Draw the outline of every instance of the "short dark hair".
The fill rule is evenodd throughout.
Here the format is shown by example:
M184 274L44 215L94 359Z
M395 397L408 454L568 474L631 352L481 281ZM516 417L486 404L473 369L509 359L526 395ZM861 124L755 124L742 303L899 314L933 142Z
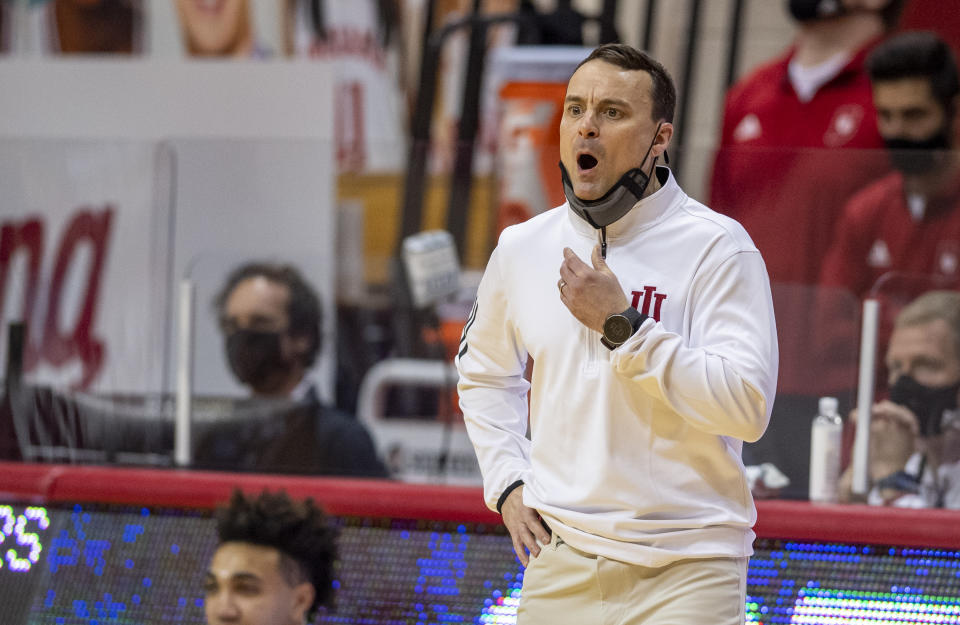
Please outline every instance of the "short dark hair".
M867 60L867 69L872 83L886 82L912 78L926 78L929 82L933 95L948 113L953 113L953 101L960 91L960 83L956 61L950 46L934 33L927 31L909 31L894 36L880 44L871 52Z
M602 45L594 49L589 56L579 63L576 69L593 60L601 60L627 70L636 70L645 71L651 76L652 82L651 97L653 101L652 114L653 121L663 120L672 123L676 104L676 90L673 80L663 65L646 53L626 44L613 43Z
M337 532L321 508L310 498L295 502L283 491L272 493L265 490L258 497L246 496L238 489L233 492L228 506L218 508L216 515L219 543L238 542L276 549L281 554L280 563L281 573L289 584L296 585L305 581L311 583L315 590L314 600L308 610L308 619L313 619L319 606L331 606L333 601L334 563L337 557L336 540Z
M290 294L288 309L289 333L293 336L309 338L309 346L302 359L302 364L306 367L313 365L321 348L322 309L316 292L295 267L289 264L285 264L257 261L238 266L229 276L225 284L215 299L215 305L219 321L223 321L227 301L238 284L250 278L261 277L287 287Z

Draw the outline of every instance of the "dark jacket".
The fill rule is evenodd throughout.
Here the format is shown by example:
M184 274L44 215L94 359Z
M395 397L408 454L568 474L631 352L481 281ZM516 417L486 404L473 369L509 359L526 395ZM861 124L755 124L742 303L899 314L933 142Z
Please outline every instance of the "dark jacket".
M373 477L386 478L389 474L378 457L371 436L358 420L323 405L313 395L300 402L282 403L253 415L249 409L243 409L243 416L235 417L210 425L199 435L194 457L194 468L251 472Z

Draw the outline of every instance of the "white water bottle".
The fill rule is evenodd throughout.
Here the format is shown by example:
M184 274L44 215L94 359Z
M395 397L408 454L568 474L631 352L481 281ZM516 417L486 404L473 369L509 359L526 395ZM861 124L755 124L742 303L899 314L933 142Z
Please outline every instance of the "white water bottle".
M834 503L838 501L838 487L842 438L842 421L838 414L838 400L834 397L820 397L819 402L819 413L812 423L809 474L809 498L811 502Z

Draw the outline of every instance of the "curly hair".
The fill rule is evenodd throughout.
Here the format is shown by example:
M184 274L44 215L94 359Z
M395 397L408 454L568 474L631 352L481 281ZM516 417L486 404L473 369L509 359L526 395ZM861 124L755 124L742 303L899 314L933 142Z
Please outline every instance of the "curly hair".
M313 619L320 604L331 608L333 601L333 584L334 562L337 556L336 541L337 531L328 521L326 514L311 498L301 501L294 501L283 491L272 493L265 490L257 497L247 496L235 489L227 506L220 507L216 514L219 543L238 542L273 548L281 553L281 572L288 583L294 585L307 581L315 588L315 598L308 611L308 619Z

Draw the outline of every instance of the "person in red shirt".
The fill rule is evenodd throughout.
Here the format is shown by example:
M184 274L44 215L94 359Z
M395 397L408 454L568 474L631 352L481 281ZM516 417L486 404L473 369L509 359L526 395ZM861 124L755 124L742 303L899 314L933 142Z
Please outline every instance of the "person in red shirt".
M877 130L869 81L864 66L866 55L897 22L904 0L790 0L787 5L799 28L792 46L783 56L763 66L732 87L726 97L722 134L710 186L710 205L742 223L763 255L771 279L779 332L781 364L778 394L830 395L847 386L847 380L830 380L819 374L809 342L819 270L841 208L848 197L889 170Z
M820 281L823 285L848 289L858 296L867 295L883 275L892 272L922 274L951 280L960 278L960 159L953 151L956 147L956 113L960 83L956 62L948 44L932 32L912 32L895 36L874 50L867 61L879 129L889 150L890 159L895 171L854 195L845 206L837 226L834 241L825 258Z
M960 286L960 158L952 151L956 146L956 113L960 83L956 62L949 46L931 31L898 34L876 47L867 59L878 126L894 171L855 194L844 207L820 275L822 292L847 291L855 302L870 294L881 299L878 335L881 345L892 334L897 306L923 289ZM831 379L853 379L856 374L856 360L837 358L838 346L857 345L859 334L859 315L839 310L836 300L824 298L818 302L812 339L820 374Z
M845 199L875 177L883 163L867 151L883 147L874 119L870 87L863 63L868 52L895 23L904 2L885 0L842 0L838 2L790 0L790 13L800 22L794 44L785 55L760 68L731 88L726 97L720 146L716 156L710 190L710 204L743 224L764 256L772 281L815 284L835 221Z

